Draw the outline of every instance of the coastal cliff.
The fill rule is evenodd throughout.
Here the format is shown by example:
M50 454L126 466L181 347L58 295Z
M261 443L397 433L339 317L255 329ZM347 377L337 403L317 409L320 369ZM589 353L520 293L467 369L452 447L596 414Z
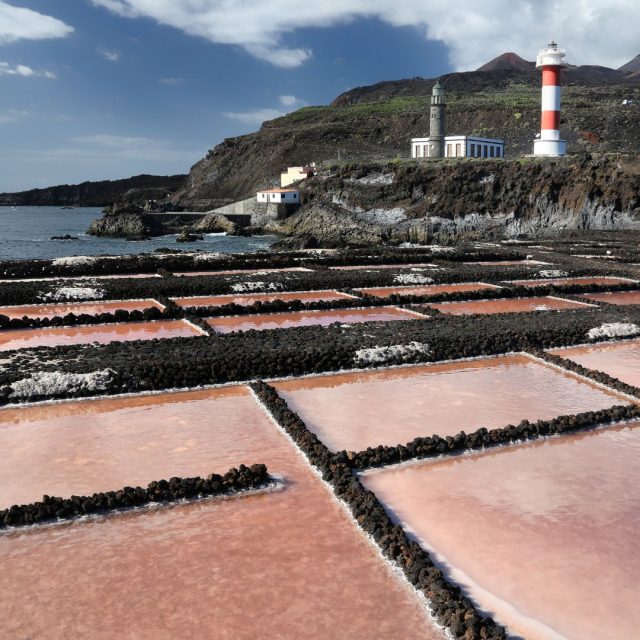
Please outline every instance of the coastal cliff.
M347 164L327 169L305 183L303 190L304 207L290 219L268 223L266 230L286 236L283 246L336 246L410 242L415 243L446 243L459 240L498 238L554 236L567 229L602 230L640 229L640 155L609 155L542 160L532 158L510 161L469 160L413 161L389 163Z

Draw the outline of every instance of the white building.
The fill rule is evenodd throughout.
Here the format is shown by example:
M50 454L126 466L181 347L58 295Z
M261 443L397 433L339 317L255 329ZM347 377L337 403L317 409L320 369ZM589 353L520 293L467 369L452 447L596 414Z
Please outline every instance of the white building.
M505 144L504 140L500 139L494 139L471 136L445 136L445 157L466 157L489 158L504 158ZM429 157L429 137L413 138L411 141L411 158L418 158Z
M288 167L286 172L281 173L281 187L286 187L295 182L314 176L317 172L315 163L310 164L312 165L304 166Z
M279 188L277 189L271 189L259 191L257 193L257 202L262 203L291 204L300 204L300 193L299 189L293 188Z

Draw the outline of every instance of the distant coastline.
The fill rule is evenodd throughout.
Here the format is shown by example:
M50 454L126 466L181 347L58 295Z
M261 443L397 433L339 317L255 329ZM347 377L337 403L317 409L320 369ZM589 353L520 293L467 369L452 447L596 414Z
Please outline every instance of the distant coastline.
M38 206L103 207L110 206L126 194L128 202L138 202L143 203L151 199L163 199L176 192L183 184L186 179L186 175L158 176L144 174L120 180L89 181L73 185L60 185L12 193L0 193L0 206Z

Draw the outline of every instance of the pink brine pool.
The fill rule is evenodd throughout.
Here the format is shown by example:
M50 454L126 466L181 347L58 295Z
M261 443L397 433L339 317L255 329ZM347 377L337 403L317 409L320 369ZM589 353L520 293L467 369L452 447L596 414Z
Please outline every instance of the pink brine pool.
M472 361L322 376L274 382L279 394L331 450L360 450L381 445L391 446L434 434L450 437L462 431L471 432L481 427L496 428L518 423L524 419L535 420L605 408L630 402L612 392L605 391L577 377L525 356L508 356Z
M610 285L627 284L634 281L630 279L626 278L608 277L605 276L601 277L577 277L557 278L522 280L514 280L509 282L512 284L529 288L533 288L545 286L560 286L583 285Z
M467 301L444 303L435 303L429 304L429 308L434 308L447 315L464 315L510 313L541 311L557 311L569 309L584 309L594 305L553 297L547 296L545 297L519 298L491 300Z
M27 282L66 280L97 280L120 279L131 279L154 278L162 277L159 274L141 273L139 274L121 274L99 275L75 276L62 276L54 277L32 278L1 279L0 283Z
M221 306L229 304L246 305L251 305L257 302L269 302L277 300L286 301L300 300L302 302L328 301L346 299L353 299L353 296L336 291L328 290L330 291L311 291L256 294L247 294L208 296L179 298L175 299L176 304L184 308L203 306Z
M640 587L640 556L637 552L637 536L640 529L640 466L637 462L640 445L640 427L636 424L551 439L447 460L398 467L366 473L362 479L407 531L421 543L481 608L509 627L516 637L556 640L593 640L637 638L640 625L638 594Z
M528 266L547 265L551 263L535 260L502 260L500 261L490 261L468 262L461 263L463 264L483 266Z
M165 320L161 321L122 323L94 326L62 327L53 327L41 329L10 330L0 331L0 351L31 348L44 346L53 347L66 345L98 343L103 344L119 341L149 340L159 338L165 338L186 337L203 335L203 331L187 321L181 320Z
M640 386L640 340L634 340L614 343L567 348L549 351L553 354L573 361L587 368L601 371L631 385Z
M213 318L207 319L207 323L218 333L228 333L236 331L263 330L309 326L328 326L335 323L348 324L381 321L400 321L424 319L425 316L394 307L380 307L376 308L365 308L323 311L308 311Z
M117 310L138 311L153 307L163 311L165 307L153 299L145 299L141 300L134 300L99 302L67 303L0 307L0 315L4 315L10 318L21 318L25 316L32 318L49 318L71 314L78 315L82 314L95 315L103 313L112 313Z
M0 449L6 453L0 470L0 509L16 504L37 501L46 493L59 496L84 495L127 486L146 485L150 480L180 476L206 475L221 469L212 462L221 458L233 465L254 463L251 440L259 434L264 414L246 387L228 387L214 390L30 406L0 409Z
M0 636L4 638L135 638L140 640L178 637L228 639L246 638L317 639L344 637L358 640L408 638L431 640L441 637L428 620L422 603L393 574L293 446L271 422L245 387L231 390L170 394L141 399L122 399L41 407L1 428L18 451L11 458L11 471L2 471L9 484L4 500L34 495L37 490L79 490L156 479L158 474L222 472L241 462L261 462L286 482L284 490L225 500L212 500L153 511L144 511L0 535Z
M584 298L597 302L603 302L615 305L636 305L640 304L640 291L626 291L606 293L598 293L584 294Z
M430 263L414 263L412 264L387 264L379 265L375 264L369 265L359 265L337 266L330 267L330 269L337 270L368 270L397 269L412 269L433 268L437 268L437 265Z
M492 289L499 289L499 286L482 283L459 283L457 284L448 284L416 286L380 287L356 289L358 291L375 297L386 298L395 295L432 296L450 293L478 291Z
M191 272L177 272L173 274L176 276L211 276L234 275L249 275L286 272L307 272L312 271L311 269L302 267L292 267L279 269L273 268L240 270L199 271Z

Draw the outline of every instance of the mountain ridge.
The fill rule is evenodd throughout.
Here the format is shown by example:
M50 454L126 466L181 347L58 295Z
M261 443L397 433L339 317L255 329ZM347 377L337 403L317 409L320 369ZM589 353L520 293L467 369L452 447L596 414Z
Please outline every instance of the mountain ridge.
M11 193L0 193L0 205L9 206L89 206L98 207L111 205L115 201L125 197L130 202L143 202L150 199L163 199L169 196L180 188L188 176L180 174L171 176L157 176L146 174L141 174L133 177L118 180L86 181L82 183L70 185L66 184Z

